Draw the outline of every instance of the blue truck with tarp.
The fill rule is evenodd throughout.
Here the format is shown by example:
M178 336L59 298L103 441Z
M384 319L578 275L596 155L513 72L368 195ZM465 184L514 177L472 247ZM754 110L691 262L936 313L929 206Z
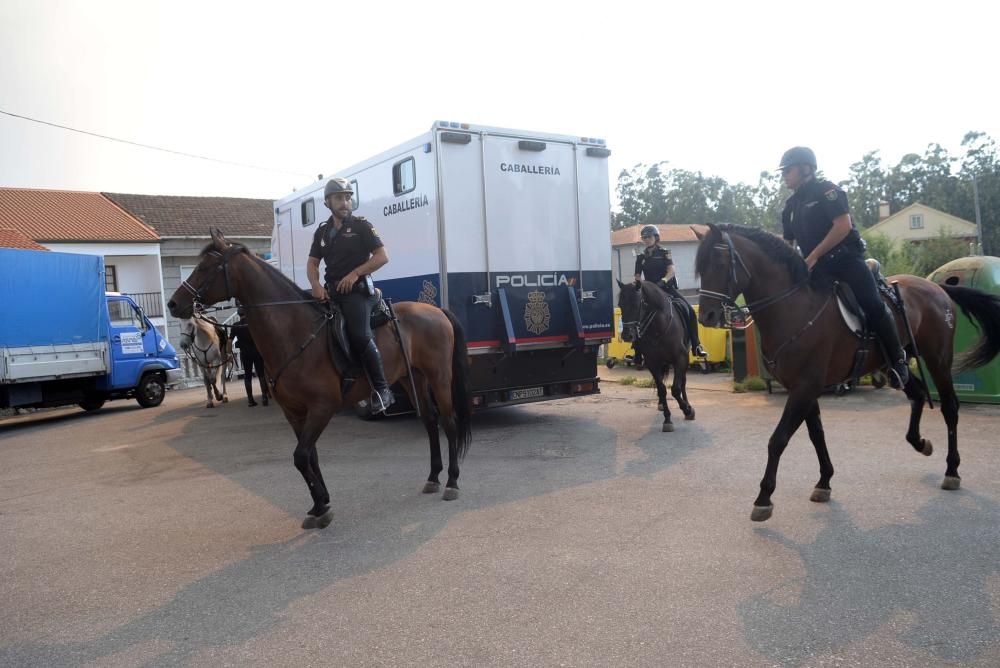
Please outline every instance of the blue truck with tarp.
M141 407L153 407L162 403L167 387L181 378L177 353L129 296L105 292L104 262L99 256L0 248L0 408L37 408L77 404L87 411L96 411L109 399L134 398Z

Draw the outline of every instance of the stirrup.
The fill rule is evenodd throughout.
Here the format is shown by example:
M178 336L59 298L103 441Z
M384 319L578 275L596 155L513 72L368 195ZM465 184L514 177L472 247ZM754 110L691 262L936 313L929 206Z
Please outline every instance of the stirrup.
M694 356L699 357L705 358L709 357L709 353L705 350L701 344L699 344L694 348L692 352L693 352Z
M395 398L391 390L387 388L383 391L388 398L387 400L380 391L376 390L372 391L370 399L370 407L373 414L383 413L395 402Z
M904 370L902 376L896 369L895 365L887 365L887 373L890 385L895 389L903 389L907 382L909 377L909 370L904 361L903 364L903 368Z

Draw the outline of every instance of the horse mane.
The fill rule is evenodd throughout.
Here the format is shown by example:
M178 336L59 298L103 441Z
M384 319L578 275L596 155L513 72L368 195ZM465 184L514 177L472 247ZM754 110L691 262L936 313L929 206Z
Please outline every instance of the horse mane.
M642 281L641 286L642 294L646 303L650 305L660 312L665 312L669 306L669 300L667 294L654 283L647 281Z
M301 288L293 281L269 263L253 254L245 245L237 242L229 242L231 247L238 253L246 254L259 267L263 269L264 273L276 279L279 285L287 295L289 299L293 298L302 299L304 303L319 311L325 310L314 299L313 295L308 291ZM202 257L211 252L216 251L215 242L209 242L202 250L198 257Z
M721 242L721 233L726 232L742 237L752 242L760 248L765 254L785 267L794 282L801 282L809 279L809 272L804 260L798 252L784 241L781 237L761 229L734 224L717 224L702 241L697 252L695 265L696 273L700 276L708 270L708 264L714 246Z

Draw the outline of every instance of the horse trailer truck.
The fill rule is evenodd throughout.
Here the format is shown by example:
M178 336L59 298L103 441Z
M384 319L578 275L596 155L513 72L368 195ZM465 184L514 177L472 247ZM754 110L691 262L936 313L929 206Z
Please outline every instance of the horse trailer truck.
M386 246L390 262L373 276L384 296L394 301L418 301L438 305L454 312L465 329L470 355L473 402L476 409L599 393L596 359L599 346L611 340L613 307L609 234L610 205L607 157L611 154L602 139L519 131L442 121L420 136L337 173L353 183L355 213L372 222ZM325 178L276 201L271 262L303 288L307 288L306 263L315 230L330 215L323 201Z

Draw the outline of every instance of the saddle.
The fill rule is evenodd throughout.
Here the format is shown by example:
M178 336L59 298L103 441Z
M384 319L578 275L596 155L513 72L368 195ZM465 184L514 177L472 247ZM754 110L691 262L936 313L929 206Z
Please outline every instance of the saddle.
M842 320L859 342L855 355L854 364L849 379L856 385L862 369L867 359L867 344L876 338L868 325L868 319L858 303L853 291L846 283L834 282L833 286ZM877 261L869 261L868 266L873 275L880 297L894 311L901 312L902 306L886 280L882 275Z
M346 319L338 305L331 301L328 307L332 315L327 337L327 341L332 360L342 378L352 380L364 374L361 363L352 352L348 335ZM375 293L376 301L370 313L370 326L373 331L385 325L393 319L392 311L382 296L381 290L376 288Z

